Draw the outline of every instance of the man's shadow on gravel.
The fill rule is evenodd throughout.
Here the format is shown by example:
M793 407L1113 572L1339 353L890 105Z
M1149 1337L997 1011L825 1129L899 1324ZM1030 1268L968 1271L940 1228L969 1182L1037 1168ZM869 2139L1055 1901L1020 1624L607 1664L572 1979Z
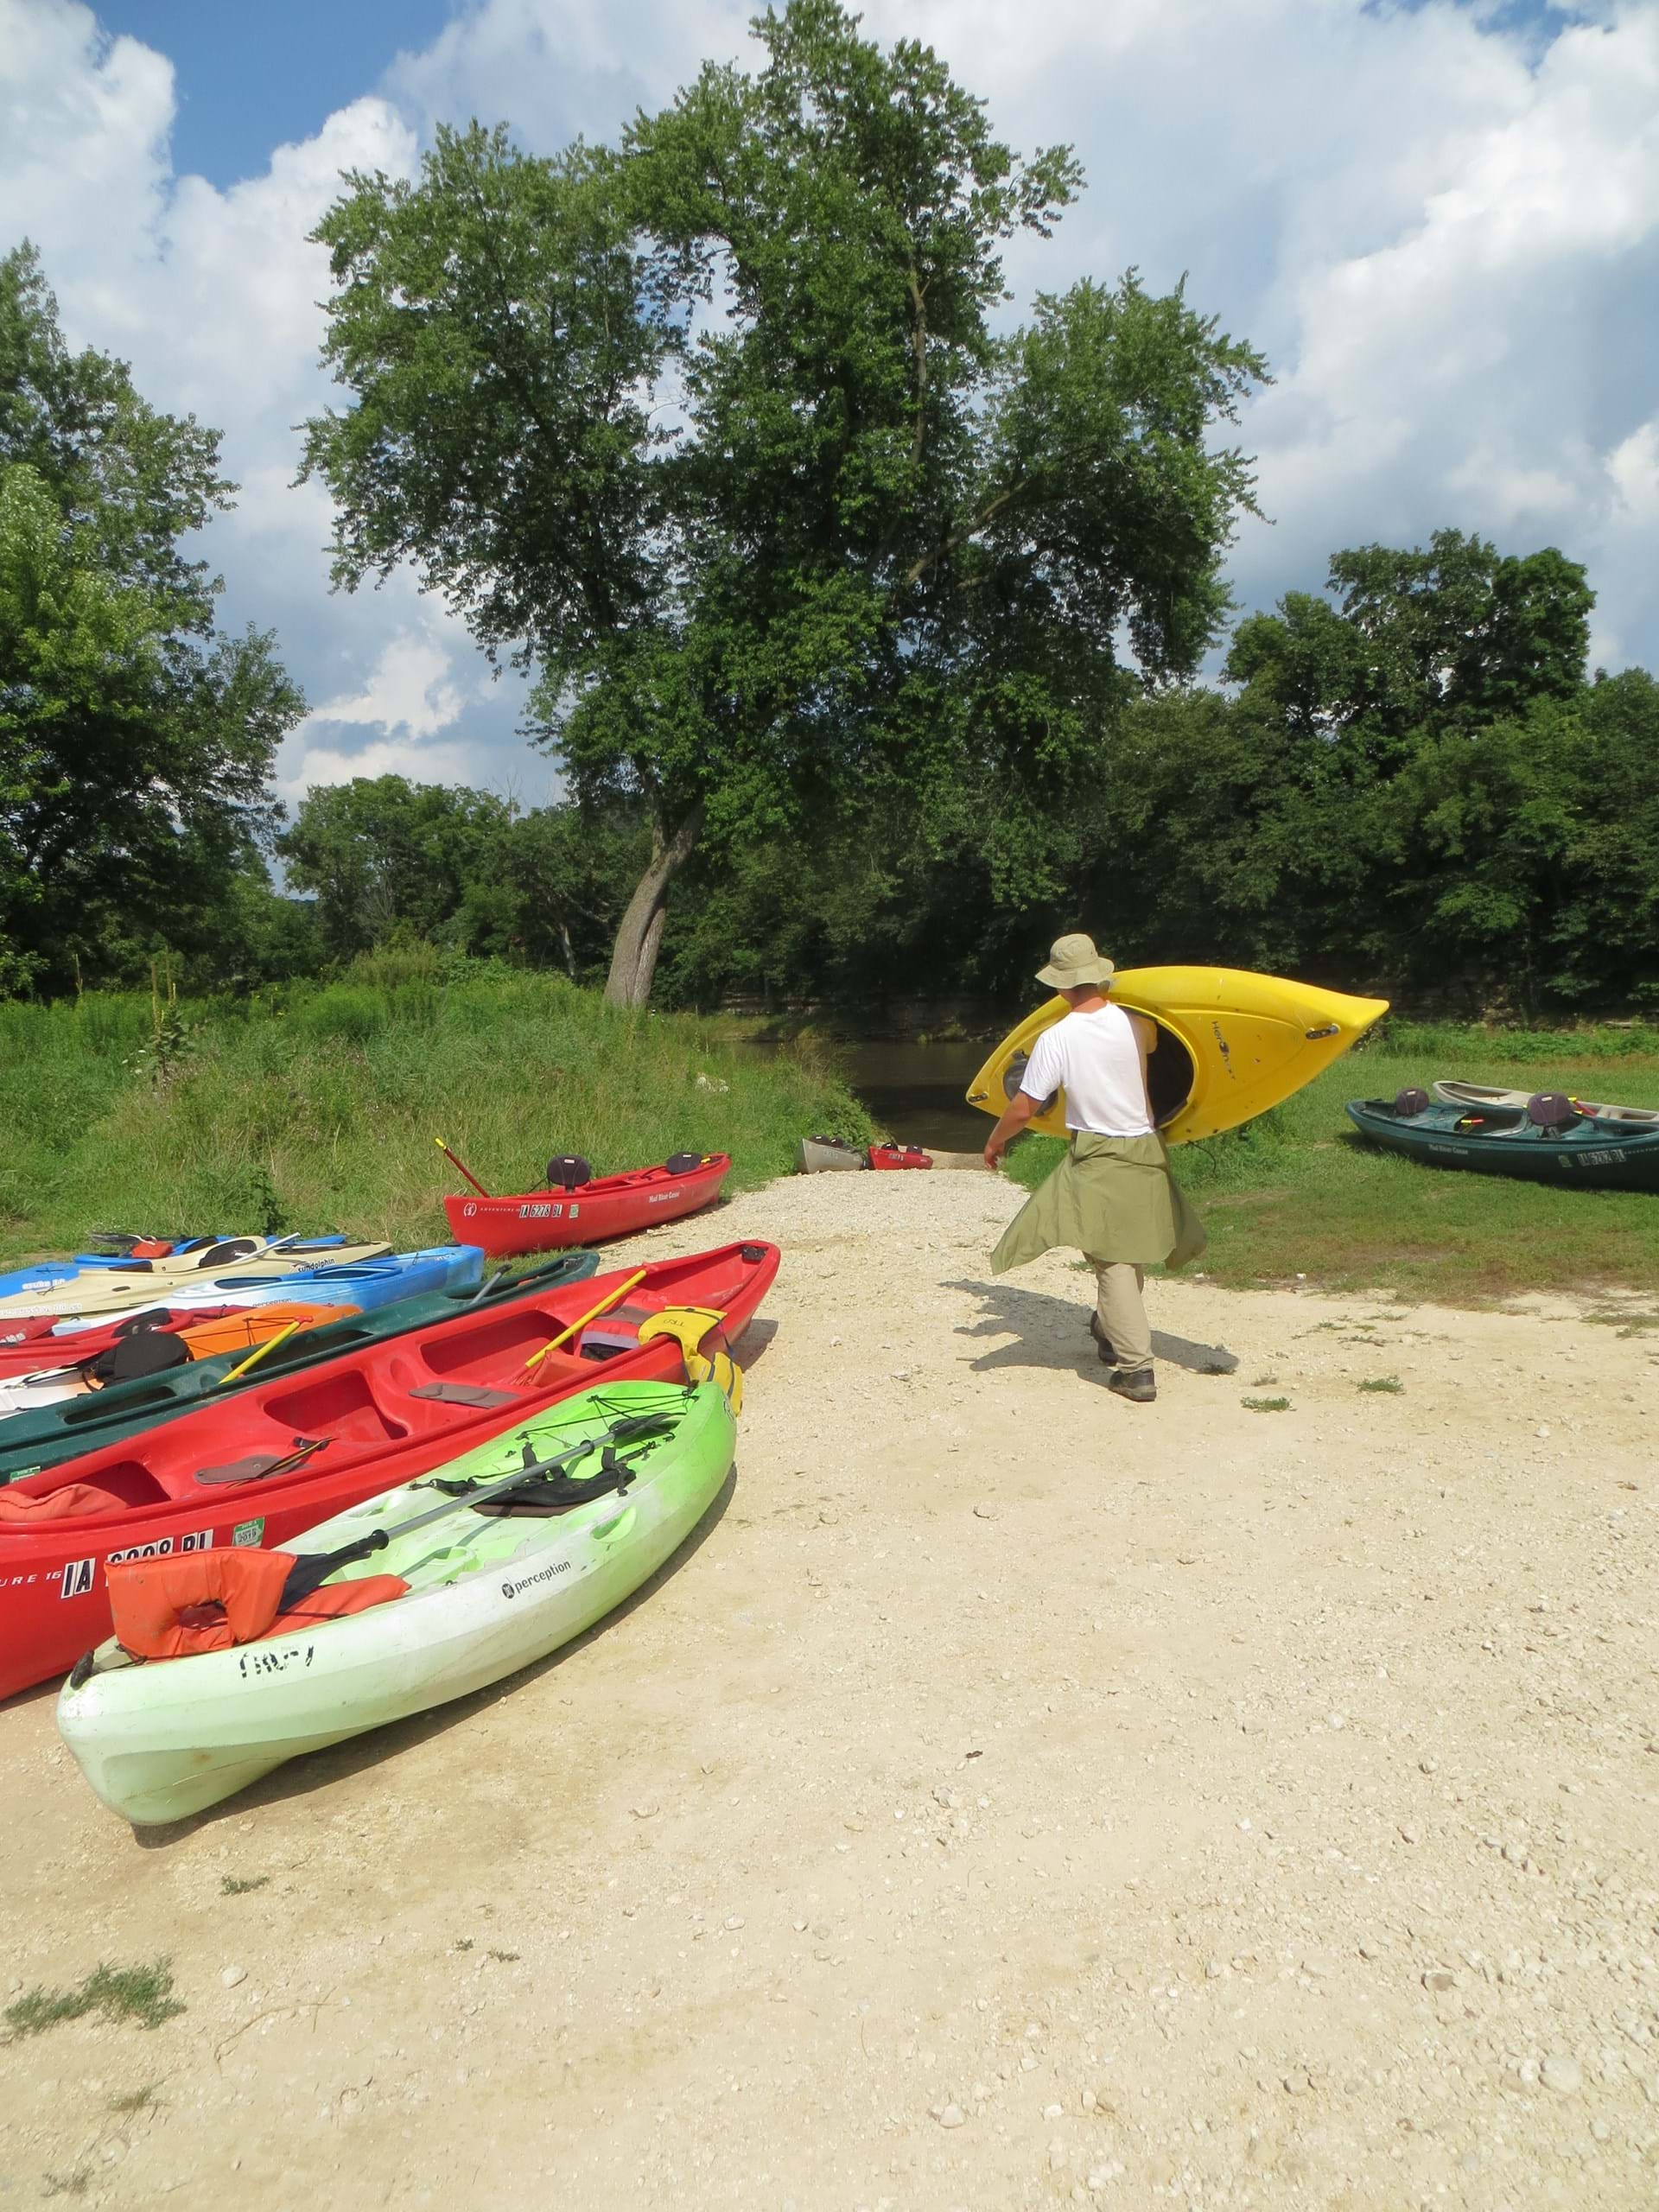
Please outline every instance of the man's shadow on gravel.
M969 1363L976 1373L1011 1367L1070 1370L1095 1363L1096 1351L1087 1326L1094 1300L1081 1298L1077 1303L1007 1285L960 1279L944 1287L969 1292L981 1302L982 1318L956 1332L971 1338L1015 1337L1015 1343L998 1345ZM1239 1364L1238 1356L1224 1346L1203 1344L1154 1329L1152 1338L1154 1357L1197 1374L1218 1376L1234 1374Z

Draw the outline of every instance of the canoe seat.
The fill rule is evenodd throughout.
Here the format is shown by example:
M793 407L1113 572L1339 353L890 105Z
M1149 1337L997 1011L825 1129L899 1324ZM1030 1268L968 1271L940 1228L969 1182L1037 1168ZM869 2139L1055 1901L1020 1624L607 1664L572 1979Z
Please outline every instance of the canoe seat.
M1528 1121L1541 1130L1552 1131L1572 1127L1580 1117L1579 1109L1567 1095L1557 1093L1537 1093L1529 1098L1525 1110Z
M517 1394L485 1386L458 1382L438 1381L413 1387L408 1394L414 1397L492 1410L518 1403Z

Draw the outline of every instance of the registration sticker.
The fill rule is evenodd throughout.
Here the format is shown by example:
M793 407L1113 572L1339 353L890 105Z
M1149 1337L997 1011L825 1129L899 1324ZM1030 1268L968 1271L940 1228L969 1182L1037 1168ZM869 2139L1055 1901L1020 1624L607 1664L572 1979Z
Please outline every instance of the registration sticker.
M263 1516L243 1521L233 1527L232 1541L233 1545L238 1547L257 1547L261 1543L266 1522Z

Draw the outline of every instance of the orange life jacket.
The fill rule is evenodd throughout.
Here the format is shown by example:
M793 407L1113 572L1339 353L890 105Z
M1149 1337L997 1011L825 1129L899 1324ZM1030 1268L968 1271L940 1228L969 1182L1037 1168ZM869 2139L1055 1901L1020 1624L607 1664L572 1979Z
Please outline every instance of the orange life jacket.
M365 1577L318 1589L286 1613L279 1611L282 1593L296 1557L282 1550L226 1548L168 1556L110 1563L105 1569L115 1638L135 1658L160 1659L209 1652L300 1630L323 1620L360 1611L406 1593L409 1585L397 1576Z

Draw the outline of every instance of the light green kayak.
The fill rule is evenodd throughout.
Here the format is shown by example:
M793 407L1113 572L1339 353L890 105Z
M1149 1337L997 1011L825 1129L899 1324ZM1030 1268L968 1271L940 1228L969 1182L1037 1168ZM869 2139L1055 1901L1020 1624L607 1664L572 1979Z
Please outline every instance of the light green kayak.
M403 1577L410 1592L367 1611L215 1651L136 1663L112 1638L79 1663L59 1699L58 1719L63 1738L101 1801L137 1825L171 1821L218 1802L289 1759L467 1694L545 1656L611 1611L671 1557L719 1495L735 1456L735 1417L717 1383L620 1382L563 1401L424 1476L316 1525L283 1548L298 1559L333 1551L425 1516L430 1525L397 1534L371 1556L333 1572L321 1586L384 1573ZM596 1492L569 1506L529 1489L494 1504L461 1504L439 1516L455 1483L483 1489L524 1465L567 1453L580 1446L558 1481ZM606 1462L598 1441L650 1415L649 1431L626 1430Z

